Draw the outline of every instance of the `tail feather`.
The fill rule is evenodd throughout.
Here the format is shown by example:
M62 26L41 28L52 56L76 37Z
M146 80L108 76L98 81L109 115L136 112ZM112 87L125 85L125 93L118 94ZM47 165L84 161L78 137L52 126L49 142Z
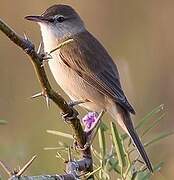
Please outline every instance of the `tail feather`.
M147 154L139 137L136 131L133 126L129 112L128 112L124 110L122 110L123 118L123 122L126 128L128 134L133 142L133 143L136 147L140 155L144 161L146 165L149 170L149 171L153 173L153 170L152 165L149 158Z
M129 129L128 128L129 135L131 138L138 151L145 163L150 172L154 173L153 172L153 170L152 165L144 148L135 130Z

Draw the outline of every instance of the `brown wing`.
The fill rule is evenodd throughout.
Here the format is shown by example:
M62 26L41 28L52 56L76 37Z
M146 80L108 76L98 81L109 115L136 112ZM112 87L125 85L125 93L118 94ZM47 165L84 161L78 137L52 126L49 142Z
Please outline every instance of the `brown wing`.
M108 96L118 103L126 110L134 114L135 114L135 112L131 105L129 103L127 99L122 90L120 83L119 76L117 68L115 64L107 52L101 44L88 32L83 32L79 34L72 37L75 40L67 44L60 49L60 56L63 62L72 69L88 83L102 93L107 96Z

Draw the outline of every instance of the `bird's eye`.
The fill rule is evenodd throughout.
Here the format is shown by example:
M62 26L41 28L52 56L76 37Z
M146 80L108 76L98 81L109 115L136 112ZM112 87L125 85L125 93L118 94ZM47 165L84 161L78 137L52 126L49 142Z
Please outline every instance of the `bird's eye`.
M62 16L60 16L56 18L57 21L61 23L62 22L66 19Z

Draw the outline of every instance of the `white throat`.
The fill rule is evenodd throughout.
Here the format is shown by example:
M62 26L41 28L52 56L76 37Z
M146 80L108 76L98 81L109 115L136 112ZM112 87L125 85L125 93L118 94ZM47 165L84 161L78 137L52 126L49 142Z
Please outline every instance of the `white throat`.
M76 87L76 81L79 83L81 81L77 74L67 66L66 66L62 60L59 55L60 50L55 50L51 55L52 59L49 60L48 63L51 71L56 81L59 85L68 95L72 100L78 99L74 93L73 94L72 87ZM49 27L46 25L40 23L40 25L41 29L45 52L49 52L57 47L60 42L60 40L66 37L67 39L67 34L64 33L66 32L62 33L53 28ZM83 31L83 29L78 29L78 31L74 29L73 28L70 32L70 37L75 34L79 33ZM76 89L75 92L77 92L80 90ZM71 78L74 79L73 81L70 80Z
M48 26L48 25L43 23L39 23L41 31L43 41L44 45L44 48L45 52L49 52L57 47L59 43L65 39L65 38L70 37L74 35L84 31L85 29L86 28L82 26L82 27L75 26L72 28L68 28L71 26L63 27L59 27L59 29L56 27L52 26Z

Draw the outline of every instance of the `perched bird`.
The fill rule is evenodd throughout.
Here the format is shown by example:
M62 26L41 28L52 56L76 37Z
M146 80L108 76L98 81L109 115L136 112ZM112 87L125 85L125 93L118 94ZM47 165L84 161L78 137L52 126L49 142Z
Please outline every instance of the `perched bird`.
M68 39L73 39L73 41L65 45L61 48L51 54L52 59L48 62L53 75L58 84L73 101L85 100L89 101L80 105L91 111L101 112L101 110L105 110L112 116L131 138L139 153L143 159L148 169L153 173L153 169L150 161L138 136L131 120L130 113L135 114L133 107L129 103L121 87L119 75L116 65L106 50L102 45L86 28L83 21L74 9L67 5L54 5L50 7L40 16L27 16L26 19L37 22L40 26L42 35L45 52L49 52Z

